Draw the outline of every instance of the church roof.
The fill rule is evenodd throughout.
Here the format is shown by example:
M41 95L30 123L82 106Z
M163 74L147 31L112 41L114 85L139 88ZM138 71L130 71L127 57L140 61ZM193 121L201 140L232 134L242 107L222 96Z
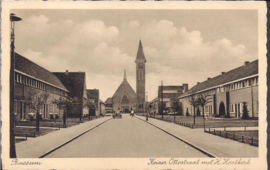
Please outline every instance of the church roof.
M124 80L120 85L114 94L113 97L122 89L127 89L125 91L129 90L134 94L136 95L135 91L133 89L130 85L127 80Z
M126 69L124 72L124 77L123 81L118 88L114 94L113 97L114 98L116 94L122 90L123 88L124 90L125 91L129 91L129 92L134 94L135 95L136 95L135 91L134 91L128 82L126 76Z
M145 64L146 60L145 55L144 54L142 44L140 40L138 51L137 54L137 59L136 57L135 63L140 62L144 62Z

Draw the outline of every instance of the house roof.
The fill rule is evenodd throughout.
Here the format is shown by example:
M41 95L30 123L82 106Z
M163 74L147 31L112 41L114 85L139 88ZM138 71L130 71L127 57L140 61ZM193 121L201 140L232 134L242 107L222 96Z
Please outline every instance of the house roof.
M180 96L180 97L184 96L188 94L192 91L201 91L207 89L230 82L235 81L239 79L247 77L258 74L258 60L256 60L247 64L234 69L217 76L209 79L196 85L189 90L185 93Z
M53 85L57 87L66 91L68 90L66 88L57 77L49 71L40 66L35 63L24 57L19 54L15 53L15 70L22 72L28 75L43 81Z
M137 57L135 61L136 63L139 62L144 62L145 63L146 62L146 58L145 58L142 45L141 40L139 43L138 53L137 51Z
M149 102L152 103L156 101L158 101L158 97L155 98L151 101Z
M53 72L53 74L57 76L57 77L64 85L70 92L70 96L73 97L77 97L80 101L81 99L82 101L85 88L85 72Z
M105 104L112 104L112 98L107 98L107 101L106 99Z

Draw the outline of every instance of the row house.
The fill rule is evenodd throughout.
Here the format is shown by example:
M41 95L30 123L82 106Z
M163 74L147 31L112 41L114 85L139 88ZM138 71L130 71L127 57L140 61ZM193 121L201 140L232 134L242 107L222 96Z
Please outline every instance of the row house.
M66 72L53 72L53 73L60 81L65 87L69 92L69 96L72 98L77 98L77 103L73 105L68 109L67 113L68 117L79 117L86 116L89 114L89 110L86 106L85 108L84 105L88 99L86 85L86 73L84 72L69 72L67 69Z
M62 110L59 110L56 105L52 104L52 100L56 98L68 96L69 92L57 77L53 74L47 70L38 65L24 57L16 53L15 54L15 75L14 94L15 96L14 111L16 115L16 119L22 120L29 119L28 114L37 112L33 110L27 105L26 100L31 93L31 92L36 91L37 94L40 94L44 92L48 92L49 96L46 102L42 108L39 112L43 118L49 118L51 114L55 115L62 116Z
M189 98L193 95L197 96L197 97L201 94L207 96L209 103L205 106L204 110L206 116L216 116L230 117L241 118L243 113L243 103L245 102L247 105L248 113L250 117L259 117L259 112L258 89L259 82L258 71L258 60L251 62L245 62L243 66L234 69L227 72L223 72L219 75L213 78L209 78L205 81L200 83L199 82L187 92L179 96L178 98L183 114L189 113L189 114L193 115L194 113L193 107L189 104ZM195 113L198 114L202 113L202 108L197 107Z

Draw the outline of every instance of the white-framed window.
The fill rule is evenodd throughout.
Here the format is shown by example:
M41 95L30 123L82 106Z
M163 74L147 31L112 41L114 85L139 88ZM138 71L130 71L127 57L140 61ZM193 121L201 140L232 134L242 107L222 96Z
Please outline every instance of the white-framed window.
M23 80L21 79L23 79L21 74L20 76L19 74L20 83L23 83Z
M220 89L220 92L224 92L224 87L223 85Z
M209 106L205 106L205 112L208 113L209 113Z
M243 103L240 103L240 113L243 113Z
M234 107L235 107L234 104L230 104L230 112L233 113L235 112Z

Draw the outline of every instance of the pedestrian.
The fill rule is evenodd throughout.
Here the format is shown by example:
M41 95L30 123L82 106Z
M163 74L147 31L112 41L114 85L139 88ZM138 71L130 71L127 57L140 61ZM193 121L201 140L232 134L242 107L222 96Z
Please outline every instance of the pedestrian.
M134 115L134 111L132 109L131 114L132 118Z
M146 114L146 121L148 121L148 111Z

